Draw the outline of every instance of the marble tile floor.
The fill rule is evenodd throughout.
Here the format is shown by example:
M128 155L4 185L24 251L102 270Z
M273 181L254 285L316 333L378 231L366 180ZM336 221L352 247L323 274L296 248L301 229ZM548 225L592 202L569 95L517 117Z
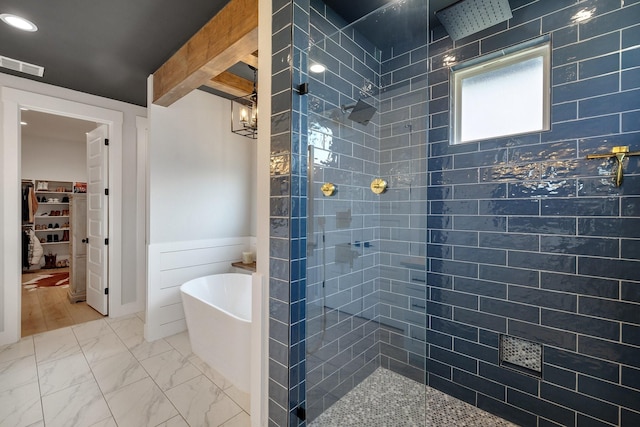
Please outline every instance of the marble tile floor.
M515 427L516 425L457 399L386 369L379 368L309 424L310 427L377 427L400 426L433 427Z
M15 344L0 347L0 426L18 426L127 427L160 426L170 427L197 426L249 427L249 394L241 392L192 353L187 332L152 342L144 341L142 315L97 320L27 337Z

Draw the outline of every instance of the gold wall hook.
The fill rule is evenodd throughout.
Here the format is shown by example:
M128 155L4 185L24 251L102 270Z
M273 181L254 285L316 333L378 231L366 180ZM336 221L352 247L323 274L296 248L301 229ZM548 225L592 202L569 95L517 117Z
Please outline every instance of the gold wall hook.
M586 159L593 159L608 158L615 157L617 165L616 164L615 182L617 187L621 187L623 180L623 162L626 156L633 156L640 155L640 151L633 152L629 152L629 146L613 146L611 153L601 154L593 154L587 155Z
M324 196L328 197L334 195L336 188L334 184L332 183L326 183L321 186L321 190L324 195Z
M377 194L381 194L385 192L387 189L388 185L386 181L380 178L375 178L371 183L370 187L373 193Z

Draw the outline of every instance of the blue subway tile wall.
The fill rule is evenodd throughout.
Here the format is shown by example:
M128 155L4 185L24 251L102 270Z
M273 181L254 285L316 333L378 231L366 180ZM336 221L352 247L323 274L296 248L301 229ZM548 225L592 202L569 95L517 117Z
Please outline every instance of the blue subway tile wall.
M614 145L629 145L632 151L640 150L638 87L640 29L637 2L611 0L511 1L514 19L453 43L442 28L432 28L430 41L412 40L380 50L319 0L274 1L273 97L280 106L272 118L270 333L269 425L305 425L294 409L303 405L310 420L382 365L523 425L635 425L639 422L640 344L640 281L639 268L640 162L637 157L625 160L625 184L618 189L613 182L614 160L585 160L586 154L609 152ZM470 59L549 32L553 40L551 131L449 146L449 72L444 58ZM534 377L499 365L499 335L504 333L544 344L542 377ZM379 110L370 125L363 126L347 122L339 107L365 97ZM315 146L314 212L306 212L307 144ZM372 177L386 178L391 189L378 197L367 190ZM329 67L323 77L306 76L306 64L314 59ZM325 181L339 184L336 196L323 199L317 189ZM308 78L313 89L305 99L298 96L292 88ZM307 245L306 224L313 223L315 233Z
M293 3L287 0L272 0L272 92L270 186L270 240L269 317L269 393L268 414L270 426L297 426L296 408L304 405L305 396L304 377L298 373L304 370L304 342L303 336L305 311L303 310L305 294L304 277L304 252L300 253L299 246L307 246L304 233L306 194L303 190L306 184L304 171L300 167L300 136L301 108L294 102L293 84L300 71L292 59L297 52L292 36L295 23Z
M524 426L635 425L640 419L640 341L640 236L637 157L626 160L623 187L614 186L614 160L586 160L586 154L610 152L614 145L629 145L631 151L640 150L638 119L640 107L636 78L640 65L640 3L599 0L511 1L514 17L504 25L452 43L444 31L434 27L430 44L429 71L430 117L428 174L429 303L438 304L428 312L430 330L438 331L437 339L428 340L428 384ZM449 74L441 59L462 52L479 52L463 57L469 59L548 33L552 42L551 99L551 131L451 146L448 141L449 92L443 89ZM502 333L544 344L542 377L530 376L499 365L498 339L484 342L482 338Z
M307 105L301 98L297 89L302 83L307 81L306 66L306 51L309 41L309 0L297 0L293 2L292 37L293 45L290 59L291 65L291 85L289 90L291 94L291 168L290 172L292 184L290 206L290 245L289 260L290 270L289 283L290 287L289 324L289 386L288 409L289 427L306 426L305 417L300 414L307 404L307 390L305 374L306 368L306 342L305 338L307 313L306 307L307 287L307 261L306 257L307 237L306 231L307 215L307 160L306 151Z

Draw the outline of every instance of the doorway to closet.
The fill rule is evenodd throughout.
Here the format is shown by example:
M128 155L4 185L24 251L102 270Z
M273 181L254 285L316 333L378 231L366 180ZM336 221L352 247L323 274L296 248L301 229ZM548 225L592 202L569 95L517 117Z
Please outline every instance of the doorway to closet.
M102 318L107 307L97 306L98 311L87 304L87 256L88 240L87 226L89 216L96 217L96 205L91 210L87 198L87 187L93 182L104 183L106 170L103 159L99 158L96 165L96 150L88 140L88 135L99 126L94 122L25 109L21 111L21 172L23 197L30 191L30 200L23 211L23 238L21 302L21 337ZM99 270L91 269L92 279L101 283L107 280ZM97 205L99 221L104 222L106 210L101 202Z

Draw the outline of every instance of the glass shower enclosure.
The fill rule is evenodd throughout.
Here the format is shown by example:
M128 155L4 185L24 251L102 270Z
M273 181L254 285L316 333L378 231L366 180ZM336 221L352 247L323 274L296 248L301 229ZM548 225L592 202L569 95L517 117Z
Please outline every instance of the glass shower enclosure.
M426 378L427 304L426 268L427 258L427 213L428 47L428 2L423 0L393 1L350 24L319 0L311 1L309 47L301 59L302 69L308 73L309 91L306 101L307 181L306 308L305 375L307 424L312 426L339 425L348 417L370 421L369 425L394 425L394 418L418 425L423 423L425 407L424 386Z

